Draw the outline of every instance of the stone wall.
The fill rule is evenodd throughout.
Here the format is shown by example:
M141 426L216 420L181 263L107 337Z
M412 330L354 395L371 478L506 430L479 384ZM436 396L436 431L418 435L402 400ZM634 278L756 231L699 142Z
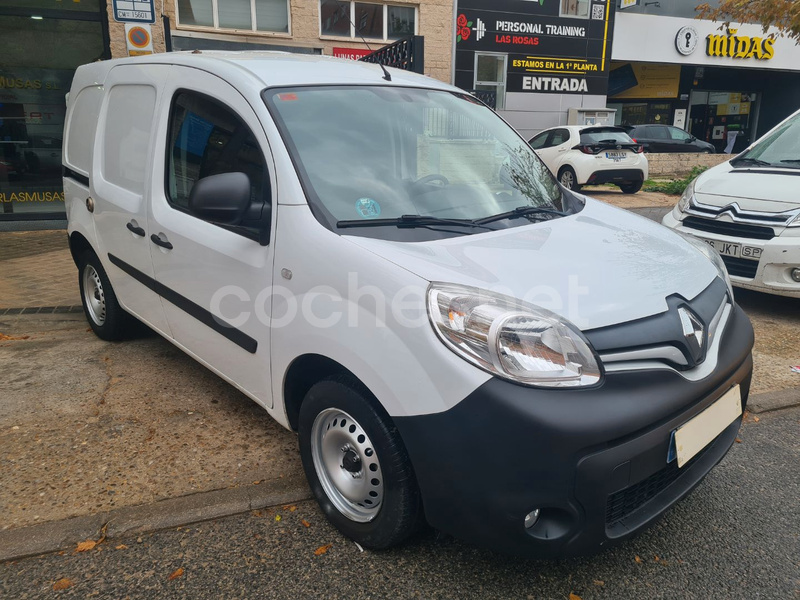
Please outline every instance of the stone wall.
M290 0L291 22L291 34L278 34L237 30L216 30L212 28L177 26L175 0L163 0L163 12L169 17L171 31L191 31L196 35L209 34L213 36L224 35L225 39L246 42L321 49L324 54L331 55L334 47L366 49L365 43L348 38L320 37L319 0ZM418 7L418 31L425 39L425 74L445 82L451 82L452 47L454 30L453 15L454 0L391 0L391 4L406 4ZM127 57L124 25L113 20L112 3L108 2L112 58ZM163 27L160 16L152 26L155 52L165 52ZM382 46L381 41L369 42L373 50ZM162 5L156 0L157 11Z
M649 171L650 178L680 178L688 176L694 167L704 167L709 168L729 160L733 155L725 154L681 153L660 153L654 154L648 153Z

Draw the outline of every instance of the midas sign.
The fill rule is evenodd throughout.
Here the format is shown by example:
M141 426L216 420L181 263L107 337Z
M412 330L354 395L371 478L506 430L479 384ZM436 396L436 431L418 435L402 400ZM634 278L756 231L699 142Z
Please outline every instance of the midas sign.
M774 58L774 39L735 35L738 30L730 29L728 35L708 35L706 52L709 57L727 57L740 59L753 58L761 60L768 60Z

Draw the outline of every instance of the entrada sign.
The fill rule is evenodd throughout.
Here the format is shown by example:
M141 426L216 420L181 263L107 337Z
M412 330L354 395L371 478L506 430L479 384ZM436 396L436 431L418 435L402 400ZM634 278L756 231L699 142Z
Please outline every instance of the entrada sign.
M706 55L713 57L726 57L740 59L755 58L761 60L771 60L774 56L774 39L736 35L739 29L729 29L728 36L711 34L707 36Z

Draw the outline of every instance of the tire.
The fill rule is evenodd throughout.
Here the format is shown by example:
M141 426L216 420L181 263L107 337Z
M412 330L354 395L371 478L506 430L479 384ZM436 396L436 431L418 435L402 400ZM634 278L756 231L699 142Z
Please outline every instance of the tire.
M581 189L581 185L578 184L576 174L573 168L569 166L564 166L559 170L558 179L562 186L569 190L577 192Z
M397 429L364 387L349 377L337 376L317 382L304 397L299 416L299 440L301 459L311 489L326 517L340 532L367 548L385 549L399 544L416 532L422 520L421 498L410 461Z
M619 186L622 192L626 194L634 194L641 190L643 185L643 181L639 181L634 183L620 184Z
M134 318L122 309L119 304L112 286L103 267L95 253L91 251L85 251L78 260L80 294L85 316L92 329L99 338L109 341L121 340L125 338L134 322Z

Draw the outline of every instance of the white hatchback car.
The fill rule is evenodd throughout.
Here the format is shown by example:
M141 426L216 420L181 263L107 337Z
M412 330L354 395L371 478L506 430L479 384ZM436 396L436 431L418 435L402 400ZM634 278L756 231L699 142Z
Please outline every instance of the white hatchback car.
M648 177L648 161L643 152L643 147L632 139L623 128L608 126L560 126L545 130L530 139L528 143L565 188L578 192L583 185L617 184L624 193L631 194L638 192Z
M744 312L733 303L723 263L709 246L632 214L563 189L518 134L490 109L458 88L415 74L318 56L203 51L96 62L77 69L69 95L63 160L69 236L87 319L99 338L118 340L136 317L257 402L282 425L298 432L300 456L313 493L330 522L365 547L386 548L407 538L423 519L438 529L510 553L550 556L592 552L637 533L690 491L733 445L751 383L753 330Z
M800 195L797 188L800 183L800 110L754 143L740 155L703 173L689 185L673 211L664 217L662 224L675 230L703 239L720 253L735 286L779 295L800 298Z

